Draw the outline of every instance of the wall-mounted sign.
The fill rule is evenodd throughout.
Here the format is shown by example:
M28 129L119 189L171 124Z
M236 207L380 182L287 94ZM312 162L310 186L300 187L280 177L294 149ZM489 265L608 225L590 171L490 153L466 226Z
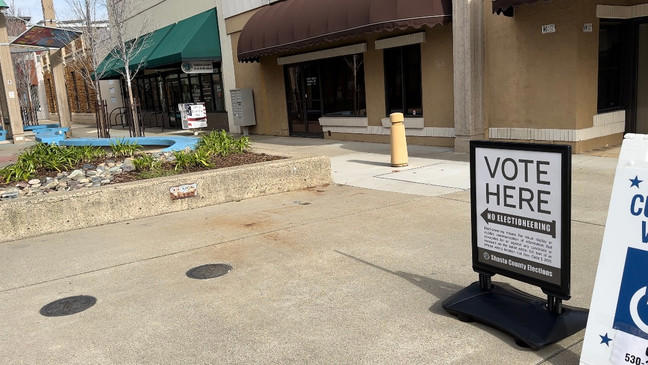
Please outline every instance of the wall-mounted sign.
M569 297L569 274L570 236L569 232L570 200L570 151L564 146L510 145L485 142L475 144L472 168L473 217L477 217L473 222L473 265L476 269L487 272L501 274L545 288L564 297Z
M185 129L207 128L207 117L205 103L201 102L199 103L187 103L179 104L179 110L181 114L182 128Z
M593 31L593 24L591 23L585 23L583 27L583 32L588 33L594 32Z
M184 73L190 74L213 73L214 71L213 62L209 61L203 61L199 62L195 61L193 62L182 62L181 68Z
M542 30L542 34L555 33L556 31L556 25L554 24L545 24L547 25L542 25L541 32Z
M627 135L622 147L617 167L602 245L589 316L581 357L581 364L628 364L643 365L648 364L648 157L648 142L643 135Z

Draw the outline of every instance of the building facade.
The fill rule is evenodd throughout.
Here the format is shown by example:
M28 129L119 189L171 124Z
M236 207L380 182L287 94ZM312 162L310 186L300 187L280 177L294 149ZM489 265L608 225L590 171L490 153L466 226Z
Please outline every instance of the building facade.
M254 88L258 124L252 132L277 135L306 135L343 140L374 141L386 142L389 132L388 113L395 111L405 112L408 140L413 144L455 146L457 150L466 150L467 140L477 138L571 144L578 152L620 143L624 132L646 132L645 91L646 62L645 17L646 1L620 0L569 0L537 1L532 0L434 1L358 1L358 7L335 5L333 0L324 2L334 10L320 9L311 13L307 7L317 8L314 2L287 0L275 2L260 1L224 1L226 32L231 37L233 54L238 56L235 65L236 86ZM398 22L413 18L404 9L420 5L419 14L438 17L422 24L400 26ZM317 35L300 30L304 22L317 25L325 20L338 28L320 30ZM382 28L373 26L382 19L371 20L378 4L394 15L383 15L382 20L391 24ZM367 11L366 24L349 24L348 20L360 11ZM291 25L277 33L277 22Z
M87 61L89 56L84 37L82 36L69 44L61 50L63 59L65 88L72 122L77 123L94 125L96 123L97 99L95 88L90 80L82 76L87 72L81 71L85 66L79 64ZM41 116L42 119L59 120L54 80L51 67L50 54L46 52L40 52L37 57L38 68L42 74L42 85L44 98L43 103L47 110L46 114ZM106 102L108 112L124 107L119 80L100 80L101 99ZM57 21L57 28L69 30L78 30L84 27L81 21L76 20ZM97 30L97 38L102 39L107 39L108 21L97 21L93 25ZM38 24L43 26L43 21Z
M197 38L206 47L218 48L218 52L204 57L178 51L164 65L157 60L147 61L136 82L142 107L172 120L176 102L204 101L211 106L210 127L236 131L229 91L236 88L253 89L256 124L250 131L257 134L378 142L387 142L390 132L389 113L404 112L408 141L412 144L453 147L458 151L466 151L470 139L480 139L571 144L577 152L619 144L625 132L648 133L648 24L648 0L359 0L351 2L339 0L197 0L188 5L177 1L142 0L127 23L133 30L145 23L152 34L187 22L201 28L199 15L211 12L213 22L184 41L190 44ZM209 74L187 74L181 66L189 61L207 61L213 65ZM157 48L164 50L175 38L163 35Z
M158 126L166 128L180 128L181 124L178 103L204 102L207 110L208 127L214 129L223 129L238 132L231 124L229 90L235 88L233 77L231 50L221 48L221 34L220 30L223 19L218 10L220 2L212 0L197 0L190 3L175 1L159 1L146 0L131 3L125 23L126 32L132 39L143 35L147 40L146 45L133 61L132 69L138 71L133 83L133 90L136 101L142 112L142 121L145 126ZM108 69L103 78L110 79L118 79L122 77L119 72L120 63L109 55L102 66Z

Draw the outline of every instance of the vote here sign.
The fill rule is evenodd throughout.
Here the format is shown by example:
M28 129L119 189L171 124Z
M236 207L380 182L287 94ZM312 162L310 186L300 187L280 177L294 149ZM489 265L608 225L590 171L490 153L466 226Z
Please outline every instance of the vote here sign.
M571 152L569 146L486 142L472 142L471 147L471 174L473 222L473 265L476 271L504 275L539 286L560 297L569 298L570 206L571 188Z
M581 357L581 364L623 364L644 365L648 364L648 136L628 134L624 140L617 167L603 240L587 326Z

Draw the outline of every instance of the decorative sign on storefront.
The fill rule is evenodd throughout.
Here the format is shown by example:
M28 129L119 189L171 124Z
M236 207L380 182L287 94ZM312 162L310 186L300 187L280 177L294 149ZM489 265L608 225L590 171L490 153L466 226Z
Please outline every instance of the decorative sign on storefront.
M184 73L191 74L214 73L213 62L209 61L194 61L190 62L182 62L181 68Z
M648 144L644 135L626 135L618 162L604 235L586 332L581 355L581 364L623 364L644 365L648 364Z
M205 103L201 102L199 103L187 103L179 104L179 110L181 114L182 126L183 129L190 129L207 128L207 117Z
M472 262L474 270L479 274L480 280L446 300L443 305L447 311L463 320L478 321L512 334L519 343L537 350L581 330L586 325L587 311L562 306L562 300L570 299L571 205L571 147L566 145L550 145L471 141L471 172ZM491 278L496 273L540 287L547 296L547 301L521 292L505 284L491 282Z

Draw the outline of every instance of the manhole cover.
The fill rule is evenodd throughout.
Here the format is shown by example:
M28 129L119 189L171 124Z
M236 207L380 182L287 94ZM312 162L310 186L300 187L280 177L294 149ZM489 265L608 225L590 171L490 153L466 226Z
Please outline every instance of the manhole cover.
M40 314L47 317L54 317L72 315L84 311L93 306L96 302L96 297L81 295L83 296L77 296L69 297L57 300L46 305L41 308Z
M214 278L222 276L228 273L232 270L232 266L225 264L207 264L190 269L186 274L189 278L198 279L202 280Z

